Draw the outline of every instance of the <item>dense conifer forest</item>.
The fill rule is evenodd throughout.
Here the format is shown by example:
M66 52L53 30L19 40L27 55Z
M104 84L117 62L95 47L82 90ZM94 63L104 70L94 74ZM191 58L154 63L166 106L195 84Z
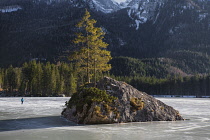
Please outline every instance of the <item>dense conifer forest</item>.
M6 96L60 96L64 94L66 96L71 96L80 86L85 84L86 74L78 72L77 68L73 64L61 63L53 64L48 62L44 63L36 62L35 60L27 63L24 63L22 67L16 67L0 68L0 90L6 94ZM122 64L117 63L122 67L115 68L118 66L116 65L111 69L110 73L105 73L102 75L97 75L97 80L106 75L121 81L124 81L138 89L138 90L143 91L151 95L174 95L178 96L187 95L193 95L198 97L203 96L210 96L210 75L192 75L182 76L179 74L172 74L164 76L167 72L167 67L162 66L156 62L156 65L151 65L142 61L139 64L140 68L132 66L133 64L128 61L128 63L124 63L121 60ZM117 61L122 58L115 58L110 62ZM132 58L125 58L125 60L130 59L134 59ZM116 71L118 72L116 75Z
M16 96L17 95L21 96L22 95L29 96L33 95L34 96L55 96L59 95L64 94L68 96L72 93L75 92L77 86L76 84L76 80L74 74L73 66L71 64L61 63L57 64L57 65L49 63L49 62L45 64L38 62L34 61L30 61L32 62L24 63L22 67L18 68L15 68L11 66L8 68L4 69L0 69L0 82L1 90L5 90L3 91L7 93L12 93Z

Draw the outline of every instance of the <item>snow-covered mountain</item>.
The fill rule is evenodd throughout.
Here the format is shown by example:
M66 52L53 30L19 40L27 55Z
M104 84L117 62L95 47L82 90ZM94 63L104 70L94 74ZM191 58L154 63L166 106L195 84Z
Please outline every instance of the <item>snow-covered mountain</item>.
M75 6L76 7L83 5L84 6L88 6L92 9L97 10L95 11L100 11L104 13L110 13L116 11L120 9L120 6L116 1L112 0L35 0L33 1L39 2L43 1L47 3L47 4L58 3L63 2L67 2Z
M156 16L159 16L154 14L159 10L159 7L163 6L163 5L166 0L133 0L126 6L129 7L128 11L128 15L131 19L135 20L136 24L136 29L140 28L139 27L139 24L147 22L149 20L154 20Z
M100 11L104 13L109 13L114 12L121 9L122 8L116 1L112 0L29 0L27 1L32 1L37 4L41 3L45 3L49 5L59 3L65 2L71 5L72 6L80 8L84 8L87 7L87 6L96 11ZM10 5L5 6L1 6L1 1L0 4L0 12L11 12L16 11L20 9L21 9L21 7L17 9L13 7L19 7L19 5L13 5L12 3L15 2L13 3L17 2L18 4L18 0L13 0L15 1L12 1Z
M91 8L97 11L100 11L104 13L109 13L119 10L120 8L119 4L116 1L112 0L82 0L82 2L83 2ZM47 0L50 1L58 1L56 2L66 1L64 0ZM79 0L69 0L70 1L68 2L74 3ZM66 0L67 2L68 0Z
M192 0L164 0L127 0L124 2L120 4L113 0L44 0L49 3L56 2L69 1L69 3L76 4L75 6L78 6L78 2L83 2L86 7L87 5L92 9L96 11L100 11L104 13L110 13L115 12L122 9L127 9L128 16L134 21L135 21L135 25L136 30L138 30L141 24L145 23L148 21L152 21L154 24L158 18L159 15L162 8L166 7L168 5L173 5L171 6L176 8L174 9L179 9L179 13L183 13L183 10L192 9L197 9L198 12L200 12L200 19L201 19L205 18L208 13L201 11L205 9L205 4L210 1L210 0L199 0L196 2ZM177 13L174 11L171 16L173 16Z
M136 29L139 29L140 24L146 23L148 21L152 21L154 24L158 18L159 14L160 16L160 11L165 7L171 8L172 11L172 9L175 10L171 13L167 13L170 14L172 15L170 16L175 16L179 14L182 14L184 10L186 10L195 9L199 14L200 19L202 19L206 18L208 14L206 11L206 6L207 4L210 0L199 0L196 2L192 0L168 0L128 0L122 5L126 6L128 12L128 16L133 20L134 20L136 25Z
M116 1L112 0L86 0L88 3L90 7L91 8L96 10L99 11L106 13L110 13L115 11L120 10L121 7L120 6Z

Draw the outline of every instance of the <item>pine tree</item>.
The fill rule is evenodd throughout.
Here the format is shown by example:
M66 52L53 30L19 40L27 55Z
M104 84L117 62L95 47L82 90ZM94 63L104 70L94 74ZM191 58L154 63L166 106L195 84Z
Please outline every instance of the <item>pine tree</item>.
M52 68L50 63L48 62L47 62L43 69L43 81L42 79L43 84L42 82L43 88L43 93L45 96L49 96L51 93L51 78Z
M106 50L108 44L103 41L104 36L105 34L102 29L98 27L93 27L96 22L96 20L92 19L90 19L90 13L86 10L85 14L82 19L82 20L75 26L79 28L81 32L76 34L76 36L77 36L73 42L74 44L78 46L76 51L69 57L71 61L72 60L75 61L80 68L80 70L85 70L86 72L86 77L87 81L86 82L90 83L90 79L94 76L94 82L96 82L96 74L99 73L105 72L111 69L111 65L107 63L111 60L111 56L109 51Z
M69 67L70 68L69 73L69 79L70 81L69 82L70 86L69 84L70 88L70 93L71 95L76 92L77 85L76 78L75 74L76 75L75 73L77 72L74 72L74 69L72 63L71 63Z
M65 89L64 77L61 75L60 76L60 83L58 89L60 93L64 93Z
M39 63L37 63L37 73L38 71L37 78L37 85L38 86L37 89L38 87L37 92L36 94L42 94L43 89L42 85L43 75L43 70L42 65L39 61Z
M22 76L21 73L21 69L20 68L16 68L14 69L15 75L15 89L18 90L20 88L21 84L21 79L22 81L21 76Z
M12 94L14 87L15 89L15 78L16 80L15 75L14 69L12 65L9 66L11 67L9 67L7 72L8 86L9 90Z
M4 74L3 73L3 69L0 68L0 92L2 90L3 86L3 78Z
M56 89L56 81L57 83L56 78L56 66L53 64L51 64L51 73L50 80L51 78L50 82L51 80L50 85L50 91L51 93L55 93Z
M38 92L38 88L39 88L37 84L38 82L38 77L37 79L38 75L38 72L37 65L36 61L32 61L30 62L29 63L29 69L30 73L29 71L30 75L29 84L29 88L30 94L36 94Z
M29 76L30 76L29 67L27 63L24 63L22 67L22 84L21 88L23 92L24 90L24 94L26 94L28 90Z

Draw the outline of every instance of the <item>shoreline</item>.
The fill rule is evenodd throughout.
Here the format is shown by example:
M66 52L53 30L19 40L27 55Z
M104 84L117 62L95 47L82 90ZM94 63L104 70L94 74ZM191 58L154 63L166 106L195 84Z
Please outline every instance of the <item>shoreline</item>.
M171 98L210 98L210 96L203 96L189 95L150 95L154 97L158 97Z

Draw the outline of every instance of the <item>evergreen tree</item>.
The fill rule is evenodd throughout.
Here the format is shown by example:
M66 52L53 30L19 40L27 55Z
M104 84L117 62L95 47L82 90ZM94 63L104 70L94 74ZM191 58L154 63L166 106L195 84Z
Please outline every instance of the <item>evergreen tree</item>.
M59 89L61 83L60 78L59 68L58 64L55 68L56 84L55 93L61 94L61 93Z
M22 77L21 79L22 75L21 70L20 68L16 68L14 69L15 75L15 89L18 91L21 85Z
M102 30L102 29L98 27L93 27L96 22L96 20L92 19L90 19L90 13L86 10L85 14L82 19L76 26L80 29L80 33L75 34L77 35L76 39L72 42L79 47L77 49L70 57L70 60L74 60L80 68L86 71L86 77L87 81L86 82L90 83L90 79L94 76L94 82L96 82L96 73L100 73L105 72L111 69L111 65L107 63L111 60L111 56L109 51L106 50L108 44L104 42L103 43L103 39L105 34Z
M64 93L65 89L64 77L61 75L60 76L60 83L58 87L58 91L61 93Z
M3 69L0 69L0 91L3 87L3 75L4 77Z
M52 71L51 64L48 62L47 62L43 69L43 78L42 82L43 88L43 92L44 96L49 96L51 93L51 84L52 86L51 81L51 75Z
M69 78L70 76L69 75L70 69L68 64L64 63L62 63L60 69L60 85L61 83L60 87L61 85L60 89L61 89L63 93L67 95L70 91L70 83L69 85L70 81Z
M7 73L8 85L9 92L13 92L13 90L15 86L15 78L16 80L15 75L14 69L11 65L8 69Z
M42 94L43 88L42 84L43 76L43 70L42 65L39 61L39 63L37 63L37 86L38 90L37 88L37 94Z
M76 90L77 86L75 77L74 77L73 73L70 73L70 93L71 95L76 92Z
M68 80L69 84L69 91L70 95L71 95L76 92L77 87L77 83L76 80L77 82L76 71L74 69L72 62L69 66L69 76L68 74L69 78L69 82Z
M29 64L30 77L29 82L29 90L31 94L36 94L38 91L38 87L39 89L38 84L38 70L36 61L31 61Z
M52 65L51 78L50 76L51 81L50 88L51 89L51 93L55 93L56 89L56 81L57 83L56 78L56 66L54 65Z
M29 78L30 74L28 68L29 67L27 63L24 63L22 69L22 76L23 74L22 81L21 88L25 95L27 93L28 89Z

